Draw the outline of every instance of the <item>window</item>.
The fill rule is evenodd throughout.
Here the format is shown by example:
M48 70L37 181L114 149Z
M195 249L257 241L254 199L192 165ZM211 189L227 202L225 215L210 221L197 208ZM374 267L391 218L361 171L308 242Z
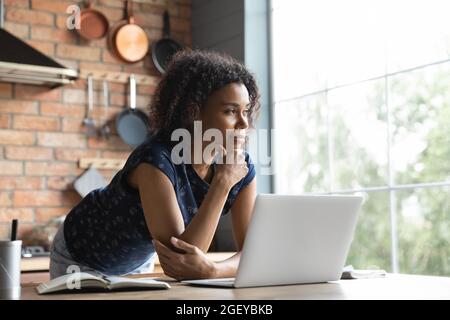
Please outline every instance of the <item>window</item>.
M272 44L275 147L275 192L291 194L306 193L365 193L368 199L362 209L347 263L359 268L379 267L393 272L450 276L450 21L447 16L450 11L450 2L445 0L415 1L408 0L386 1L351 0L327 1L272 0Z

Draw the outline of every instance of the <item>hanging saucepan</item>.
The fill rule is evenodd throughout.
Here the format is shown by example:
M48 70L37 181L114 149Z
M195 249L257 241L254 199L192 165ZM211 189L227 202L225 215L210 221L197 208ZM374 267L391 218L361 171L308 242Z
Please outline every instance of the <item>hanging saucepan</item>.
M174 40L170 38L170 22L168 10L165 10L163 18L163 38L154 43L152 47L152 59L155 66L160 73L165 73L168 64L172 56L183 48L179 43Z
M130 75L130 107L120 113L116 119L116 125L117 131L122 140L128 144L132 146L136 146L142 143L149 135L149 125L147 115L142 111L136 108L136 81L134 75Z
M98 39L103 37L108 33L109 23L106 17L99 11L92 8L92 0L89 0L86 8L81 11L80 16L80 29L77 29L79 35L87 40L91 40Z
M127 1L127 7L128 23L118 28L113 37L113 41L116 53L119 57L127 62L132 63L137 62L143 59L147 53L149 44L147 35L143 28L136 24L134 18L132 10L132 1Z

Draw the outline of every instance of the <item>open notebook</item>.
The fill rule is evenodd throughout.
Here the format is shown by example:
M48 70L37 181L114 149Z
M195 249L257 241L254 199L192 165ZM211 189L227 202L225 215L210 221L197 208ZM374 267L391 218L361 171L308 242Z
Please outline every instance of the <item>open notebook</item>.
M132 279L124 277L95 275L88 273L80 272L82 273L69 274L56 278L44 283L41 283L36 289L39 294L44 294L61 291L72 292L76 292L84 289L106 291L110 290L147 289L169 289L170 285L165 282L147 278Z

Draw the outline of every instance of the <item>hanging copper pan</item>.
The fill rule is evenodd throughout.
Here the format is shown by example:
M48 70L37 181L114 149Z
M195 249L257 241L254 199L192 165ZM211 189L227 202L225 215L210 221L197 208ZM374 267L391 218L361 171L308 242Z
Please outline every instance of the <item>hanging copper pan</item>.
M143 59L147 53L149 48L149 43L146 32L139 25L135 24L135 22L132 10L132 1L127 1L127 7L128 23L124 25L119 27L113 36L114 46L118 56L122 59L128 62L132 63L137 62Z
M109 23L106 17L99 11L92 8L93 1L89 0L86 8L81 11L80 16L80 29L77 30L81 37L87 40L91 40L98 39L103 37L108 33Z
M127 62L120 57L117 51L115 44L115 37L118 30L122 27L128 23L128 21L126 18L126 13L124 19L121 20L114 24L109 30L107 37L107 44L110 51L115 57L123 61L123 62Z

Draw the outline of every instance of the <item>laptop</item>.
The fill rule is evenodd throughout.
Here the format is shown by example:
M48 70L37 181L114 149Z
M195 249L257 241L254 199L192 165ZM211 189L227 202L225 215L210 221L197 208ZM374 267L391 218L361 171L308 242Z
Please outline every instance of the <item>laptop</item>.
M343 270L356 227L358 214L363 201L363 197L354 195L291 195L259 194L256 199L251 220L243 247L237 272L235 278L186 280L182 283L200 286L230 287L235 288L297 284L318 283L339 280Z

